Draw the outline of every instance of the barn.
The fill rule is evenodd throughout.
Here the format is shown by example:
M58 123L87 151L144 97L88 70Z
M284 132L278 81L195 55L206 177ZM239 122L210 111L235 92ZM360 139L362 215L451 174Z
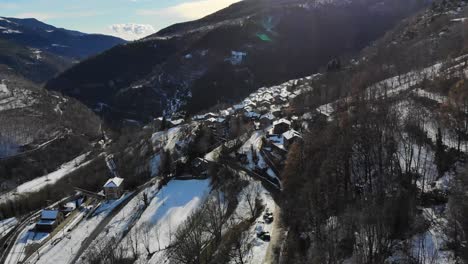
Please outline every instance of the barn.
M53 231L63 220L63 214L58 210L43 210L41 213L41 217L39 221L36 224L35 228L37 232L47 232L49 233Z
M119 199L122 196L123 192L123 183L124 179L122 178L116 177L110 179L105 183L103 187L105 196L106 196L106 199L111 200Z

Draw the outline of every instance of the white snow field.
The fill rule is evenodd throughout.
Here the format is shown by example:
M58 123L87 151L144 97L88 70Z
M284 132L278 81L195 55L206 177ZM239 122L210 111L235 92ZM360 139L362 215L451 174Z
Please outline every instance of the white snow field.
M197 180L177 181L168 182L168 185L161 189L137 222L136 226L143 230L142 226L147 225L155 227L156 232L149 232L150 241L153 241L150 250L153 251L164 248L170 245L172 238L172 233L203 203L210 190L210 180ZM166 258L164 251L155 254L148 263L161 263ZM140 258L139 263L147 263L147 260L144 258Z

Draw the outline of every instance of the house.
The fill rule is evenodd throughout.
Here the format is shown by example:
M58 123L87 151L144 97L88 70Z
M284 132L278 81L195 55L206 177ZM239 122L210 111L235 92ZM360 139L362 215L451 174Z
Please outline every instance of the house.
M270 134L265 137L267 138L266 145L267 147L271 148L272 151L274 151L278 152L282 154L287 154L287 150L284 146L284 139L282 135Z
M37 222L35 228L37 233L38 232L47 232L49 233L53 231L63 220L63 214L58 210L50 210L46 209L41 212L41 217L39 221Z
M272 125L274 119L275 121L275 116L271 113L267 113L269 114L265 114L260 117L260 124L262 128L266 128Z
M194 120L205 120L211 118L217 118L218 116L219 115L211 112L208 113L206 113L201 115L197 115L192 118Z
M300 133L299 132L292 129L282 134L283 138L283 144L286 149L287 149L295 142L299 140L302 140L302 137Z
M291 122L289 120L283 119L281 119L274 122L273 123L273 134L277 134L280 135L284 133L289 130L291 126Z
M250 112L246 112L244 115L252 120L257 120L260 116L260 114L253 111L248 111Z
M231 108L227 108L229 109L223 110L220 111L220 115L224 117L234 114L234 110Z
M226 119L224 118L218 117L220 118L216 118L210 117L212 118L208 118L206 121L213 124L221 124L225 123Z
M123 183L124 179L122 178L115 177L110 179L105 183L103 187L105 196L106 196L106 199L111 200L119 199L122 196L123 192Z
M237 112L242 111L244 107L244 104L242 103L238 104L237 104L233 106L233 109Z

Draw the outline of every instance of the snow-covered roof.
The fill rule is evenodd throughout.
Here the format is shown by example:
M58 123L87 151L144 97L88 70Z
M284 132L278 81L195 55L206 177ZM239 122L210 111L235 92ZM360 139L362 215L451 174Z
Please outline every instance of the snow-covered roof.
M239 110L243 108L244 106L244 104L242 103L238 104L237 104L232 107L236 110Z
M116 178L112 178L107 181L104 186L106 188L115 188L119 187L122 183L124 179L122 178L114 177Z
M45 225L53 225L55 222L55 220L49 219L51 220L47 219L42 219L38 221L37 224L40 225L44 226Z
M59 211L57 210L43 210L41 213L41 220L55 220L57 217L59 213Z
M282 134L285 139L288 140L293 139L291 138L297 137L302 138L301 134L299 132L292 129Z
M220 113L221 116L228 116L233 113L232 108L231 110L227 109L229 110L221 110Z
M247 112L246 114L245 112L245 116L251 118L256 118L260 117L260 114L259 114L255 112Z
M270 106L271 112L281 111L281 107L276 105L272 105Z
M179 119L175 120L171 120L170 122L174 125L179 125L183 123L184 121L184 119Z
M214 123L222 123L226 120L223 118L212 118L214 117L207 119L207 121Z
M275 126L279 124L284 123L290 125L291 125L291 121L288 120L283 118L283 119L278 120L273 122L274 127Z
M249 105L249 106L244 107L244 110L248 112L250 112L254 110L254 107L253 107Z
M200 115L196 115L192 118L195 120L201 120L205 119L209 117L218 117L218 114L210 112L208 113L207 113Z
M76 202L69 202L65 204L64 207L67 208L72 209L72 210L76 209Z
M236 51L231 51L231 54L235 56L245 56L248 54L246 52Z

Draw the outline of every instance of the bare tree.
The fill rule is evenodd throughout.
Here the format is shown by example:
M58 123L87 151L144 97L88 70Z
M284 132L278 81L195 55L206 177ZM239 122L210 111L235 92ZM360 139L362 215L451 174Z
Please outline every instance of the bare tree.
M148 257L152 255L154 253L152 253L150 248L151 242L151 236L152 230L151 226L147 223L144 223L143 225L139 227L137 232L141 233L141 240L146 252L147 256Z
M139 230L135 228L131 228L130 232L127 237L128 237L127 241L128 245L128 249L129 247L135 259L139 254L139 249L140 237Z
M228 206L225 198L220 191L215 190L210 198L206 202L203 207L204 215L205 220L204 221L206 231L211 234L214 238L216 243L221 242L222 236L222 230L226 223L227 219L227 210Z
M261 188L259 184L255 183L251 183L244 189L244 193L246 200L248 206L251 214L251 217L254 218L257 216L259 208L262 204L261 193Z
M204 251L210 242L210 237L206 235L203 226L203 221L204 219L202 211L196 211L181 225L175 233L175 241L172 245L171 249L168 251L170 259L175 263L188 264L201 264L203 260L207 261L207 251Z
M240 227L236 227L232 232L231 236L233 237L232 245L230 252L230 259L236 264L245 264L248 260L247 258L251 251L253 246L253 240L252 240L248 230L244 230Z

